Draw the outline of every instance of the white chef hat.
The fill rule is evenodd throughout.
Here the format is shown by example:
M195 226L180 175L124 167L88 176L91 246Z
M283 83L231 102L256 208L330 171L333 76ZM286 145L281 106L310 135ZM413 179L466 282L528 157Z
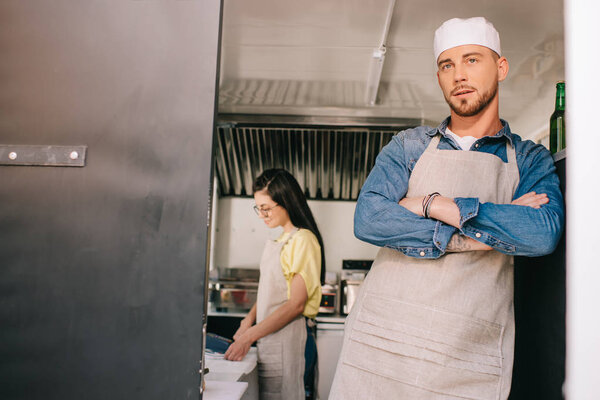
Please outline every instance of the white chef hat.
M436 61L441 53L448 49L459 46L471 44L484 46L489 48L501 56L500 38L497 31L491 23L482 17L474 17L465 19L457 18L453 18L446 21L436 30L434 38L434 52Z

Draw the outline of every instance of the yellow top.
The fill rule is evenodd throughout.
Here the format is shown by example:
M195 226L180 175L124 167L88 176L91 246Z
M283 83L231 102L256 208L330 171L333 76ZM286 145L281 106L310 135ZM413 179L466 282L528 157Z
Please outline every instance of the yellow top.
M282 249L280 259L284 275L287 282L287 295L289 300L291 281L295 274L299 274L304 280L307 289L308 299L304 307L303 315L309 318L314 318L317 314L321 299L321 285L320 281L321 265L321 248L315 235L310 231L306 229L300 229L288 242ZM289 233L285 233L276 241L280 242L283 241L288 237Z

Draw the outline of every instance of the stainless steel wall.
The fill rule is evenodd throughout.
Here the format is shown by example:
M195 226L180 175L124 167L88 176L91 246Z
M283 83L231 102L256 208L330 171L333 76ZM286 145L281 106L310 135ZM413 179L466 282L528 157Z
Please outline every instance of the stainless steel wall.
M178 399L199 397L199 364L201 357L208 220L212 178L212 137L214 124L221 3L217 0L164 1L154 0L120 1L83 1L69 0L39 1L3 0L0 9L0 144L41 145L88 145L85 167L0 166L0 399Z
M270 168L284 168L292 173L309 199L324 200L356 200L378 154L397 132L416 126L419 121L407 119L367 119L300 117L269 115L234 115L220 114L217 129L216 171L220 196L252 196L252 183L261 172Z

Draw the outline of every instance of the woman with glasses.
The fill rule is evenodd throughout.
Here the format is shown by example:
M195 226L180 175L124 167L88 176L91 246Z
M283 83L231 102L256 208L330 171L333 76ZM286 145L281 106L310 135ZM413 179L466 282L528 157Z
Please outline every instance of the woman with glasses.
M283 233L276 241L267 240L260 263L260 277L257 300L248 315L242 320L231 345L225 354L225 358L231 360L242 360L249 350L252 343L257 341L260 398L288 400L314 398L314 384L316 360L315 326L314 319L318 313L321 297L321 286L325 273L325 263L322 239L303 192L295 178L284 169L270 169L263 172L255 181L253 187L255 203L254 210L269 228L283 227Z

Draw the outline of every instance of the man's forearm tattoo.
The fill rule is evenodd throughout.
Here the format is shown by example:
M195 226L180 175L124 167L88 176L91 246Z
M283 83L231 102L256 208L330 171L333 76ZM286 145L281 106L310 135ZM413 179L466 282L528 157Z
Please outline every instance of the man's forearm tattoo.
M456 252L467 251L472 249L472 244L469 239L469 238L459 234L453 234L447 246L446 251L449 252Z

